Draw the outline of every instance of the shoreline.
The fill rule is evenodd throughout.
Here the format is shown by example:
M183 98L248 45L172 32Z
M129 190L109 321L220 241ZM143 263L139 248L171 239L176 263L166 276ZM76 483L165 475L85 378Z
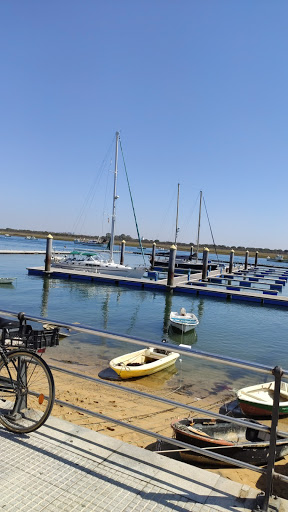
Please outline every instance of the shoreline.
M128 381L122 381L115 373L115 382L121 386L120 390L69 375L53 370L56 389L56 398L126 423L136 425L142 428L168 437L172 436L171 422L189 415L187 409L163 403L126 392L125 387L167 398L188 405L215 412L219 412L220 406L236 398L231 390L225 389L214 394L205 392L205 374L202 382L198 382L198 388L190 394L185 391L185 386L173 388L173 373L169 379L163 381L160 377L161 372L152 376L140 379ZM131 430L124 426L75 410L54 404L52 415L109 436L142 448L155 450L157 439L153 437ZM58 367L96 378L104 376L103 366L107 366L106 357L101 359L91 345L89 352L85 355L79 348L67 343L57 347L57 351L49 349L45 358L49 365ZM260 473L242 468L208 468L204 466L198 466L237 482L244 483L261 491L265 489L265 476ZM287 485L280 481L275 481L273 493L288 500L288 490ZM274 464L276 471L287 475L288 456ZM279 429L288 432L288 418L279 421ZM179 455L175 452L169 456L180 460ZM269 425L269 420L260 421Z
M7 230L0 229L0 236L5 236L5 234L9 234L11 236L16 236L20 238L24 238L27 236L36 236L36 238L46 240L49 233L46 233L29 230L25 231L25 230L14 231L13 229ZM287 253L283 250L263 250L255 248L249 250L249 257L254 258L257 250L258 252L258 258L262 258L266 259L268 257L275 256L279 253L286 259ZM66 242L72 242L76 238L97 238L97 235L70 235L51 233L54 240ZM234 255L245 257L246 249L238 249L234 246L223 248L216 247L217 253L220 255L229 255L232 248L234 251ZM170 249L172 242L163 242L159 241L156 245L156 248L163 247L165 251ZM191 246L188 244L177 243L177 247L179 251L189 252ZM134 247L139 245L138 240L128 240L126 243L126 247ZM198 251L202 252L204 247L208 247L210 251L216 249L210 244L201 244ZM152 241L142 243L143 249L152 249L153 243ZM120 245L122 240L115 237L115 246Z

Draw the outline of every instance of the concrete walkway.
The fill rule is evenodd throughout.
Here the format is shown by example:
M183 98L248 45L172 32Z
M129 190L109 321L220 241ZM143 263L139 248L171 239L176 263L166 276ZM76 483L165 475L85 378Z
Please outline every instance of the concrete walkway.
M191 511L195 512L230 511L247 511L253 509L258 491L198 468L165 457L58 419L50 418L46 425L34 433L25 435L15 435L0 427L1 445L1 486L0 509L7 512L54 511L89 511L146 512ZM288 504L287 500L280 500L280 512L288 512Z

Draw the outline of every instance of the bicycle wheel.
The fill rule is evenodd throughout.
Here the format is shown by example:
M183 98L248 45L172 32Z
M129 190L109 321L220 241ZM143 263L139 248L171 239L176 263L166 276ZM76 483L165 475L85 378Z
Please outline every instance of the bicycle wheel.
M38 355L24 350L17 350L6 355L7 359L6 364L2 360L0 364L0 422L9 430L13 432L26 433L31 432L39 428L46 420L51 412L53 406L55 395L55 391L54 380L50 369L45 361L41 359Z

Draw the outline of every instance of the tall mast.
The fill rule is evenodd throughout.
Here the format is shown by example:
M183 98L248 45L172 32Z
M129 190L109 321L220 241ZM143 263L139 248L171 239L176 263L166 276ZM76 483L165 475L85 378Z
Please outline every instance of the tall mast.
M177 237L179 229L178 226L178 220L179 204L179 191L180 185L178 182L178 187L177 202L177 206L176 221L175 238L175 247L177 244Z
M113 260L113 249L115 233L116 211L116 200L117 200L119 196L118 197L116 193L117 181L117 175L118 171L117 167L118 161L118 148L119 136L119 132L116 132L116 140L115 157L114 178L114 187L113 198L112 219L111 226L110 247L110 260L108 261L112 262Z
M200 196L199 213L198 226L197 243L197 248L196 257L198 261L199 244L200 231L201 215L202 196L202 191L200 191Z

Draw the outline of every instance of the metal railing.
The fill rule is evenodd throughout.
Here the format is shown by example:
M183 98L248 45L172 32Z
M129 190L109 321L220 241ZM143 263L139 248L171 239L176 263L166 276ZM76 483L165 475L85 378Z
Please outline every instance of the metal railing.
M280 389L282 376L288 374L287 370L276 367L272 369L268 366L206 352L194 350L186 346L181 345L176 347L178 353L192 357L215 362L222 364L244 368L267 374L273 374L275 379L274 397L271 426L251 422L203 409L146 393L130 388L120 386L114 383L67 370L56 366L50 366L52 370L109 387L115 389L137 395L150 400L154 400L180 408L210 416L243 426L270 433L269 453L267 467L263 468L222 455L206 448L200 448L176 439L168 437L126 422L78 406L67 402L56 399L56 403L62 406L70 408L82 413L97 417L149 436L187 450L210 457L228 464L249 469L266 475L265 493L261 497L261 504L257 509L264 512L268 510L269 501L272 496L272 490L273 478L288 482L288 477L274 471L276 445L282 442L277 440L277 435L288 441L288 433L277 430L279 411ZM145 339L96 329L92 327L79 324L64 323L57 320L44 318L25 314L25 318L29 321L52 324L77 332L96 335L100 337L108 337L115 340L163 349L163 343L152 342ZM0 313L13 317L17 316L15 312L1 310ZM175 345L165 343L165 349L175 351Z

